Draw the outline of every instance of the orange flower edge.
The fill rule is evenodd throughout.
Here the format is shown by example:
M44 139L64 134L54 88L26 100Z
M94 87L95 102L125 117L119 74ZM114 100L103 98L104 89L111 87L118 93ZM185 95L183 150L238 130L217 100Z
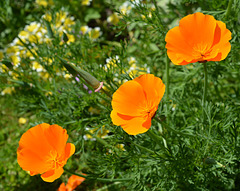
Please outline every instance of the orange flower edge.
M65 185L63 182L58 189L58 191L72 191L78 186L85 180L85 178L74 175L72 175L68 180L68 182L66 186Z
M66 184L67 191L72 191L73 190L82 183L85 179L85 178L74 175L72 175L69 179L67 185Z
M176 65L185 65L190 63L210 61L220 61L226 58L231 49L231 46L229 42L231 39L231 33L226 27L225 23L217 20L211 15L205 15L202 13L198 12L193 14L188 15L180 20L179 25L169 30L165 37L167 52L168 56L172 62Z
M66 183L61 183L61 184L58 189L57 191L66 191L67 190L65 184Z
M18 163L23 170L29 171L31 176L38 174L41 174L42 179L47 182L52 182L61 176L63 172L63 167L66 163L69 157L73 155L75 151L75 146L71 143L67 143L68 135L66 130L61 127L57 125L51 125L43 123L31 128L26 132L22 136L19 142L19 146L17 150L17 159Z
M117 91L113 94L112 103L112 107L113 109L111 113L111 117L113 124L117 125L122 127L124 131L130 135L135 135L143 133L147 131L151 126L151 119L154 117L165 91L165 86L160 78L156 77L152 74L144 74L136 78L121 85Z

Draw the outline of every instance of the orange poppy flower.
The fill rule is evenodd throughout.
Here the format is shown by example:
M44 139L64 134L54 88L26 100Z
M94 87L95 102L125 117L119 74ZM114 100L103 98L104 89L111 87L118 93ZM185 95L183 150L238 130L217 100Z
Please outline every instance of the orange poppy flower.
M57 125L51 125L43 123L31 128L26 132L22 136L19 142L19 146L17 150L17 159L18 163L23 170L29 171L31 176L38 174L41 174L42 179L47 182L52 182L61 176L63 172L63 167L66 163L69 157L74 154L75 150L75 146L71 143L67 143L68 135L66 130L61 127Z
M231 33L226 27L225 23L217 20L212 16L208 15L204 15L203 13L197 12L198 13L191 14L181 19L178 26L175 27L168 31L165 40L167 42L166 47L168 56L172 62L176 65L185 65L191 63L197 62L212 61L220 61L226 58L231 49L231 46L229 42L231 38Z
M72 175L69 179L67 184L66 187L64 183L62 183L58 189L58 191L72 191L78 186L85 180L85 178L74 175Z
M132 80L127 82L120 86L118 90L113 94L112 103L112 107L113 109L111 113L111 117L113 124L118 125L122 127L124 131L131 135L135 135L143 133L147 131L151 126L151 120L154 116L165 91L165 86L160 78L156 77L152 74L144 74Z

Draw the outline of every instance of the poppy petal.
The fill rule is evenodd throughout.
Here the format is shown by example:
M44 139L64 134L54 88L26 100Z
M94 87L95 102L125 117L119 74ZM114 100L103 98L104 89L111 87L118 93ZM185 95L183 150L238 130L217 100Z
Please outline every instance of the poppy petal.
M41 175L41 177L44 181L48 182L52 182L60 177L64 171L63 168L59 168L57 169L48 171Z
M135 117L124 115L122 115L116 112L116 110L112 110L111 114L110 116L114 125L118 125L119 126L126 123L126 121L130 120L131 119Z
M132 81L129 81L120 86L118 90L113 94L112 105L113 109L120 113L124 115L129 115L140 116L143 108L146 106L146 101L143 89L141 85L135 81L131 80Z
M62 183L59 187L57 191L66 191L67 187L66 189L65 183Z
M34 127L33 127L23 134L19 142L19 151L21 148L25 148L31 150L31 151L36 153L36 155L43 156L47 155L52 148L52 147L48 142L44 134L45 130L47 130L48 129L50 125L45 123L41 124L40 124ZM41 151L41 154L38 152Z
M66 186L66 188L68 191L73 190L82 183L85 179L85 178L74 175L72 175L68 180L68 182Z
M231 43L230 45L229 40L231 40L231 33L226 27L225 23L221 22L222 21L217 21L217 24L215 34L216 38L219 39L218 42L214 43L213 46L214 49L218 49L218 55L214 58L208 61L217 61L224 60L227 56L229 53L231 49Z
M134 81L136 81L142 86L146 96L147 104L148 108L152 108L158 105L159 105L160 101L162 98L164 94L165 90L165 86L160 78L156 77L152 74L144 74L146 75L142 75L134 79Z
M17 159L19 164L24 170L29 171L41 173L45 172L49 167L49 165L47 161L49 152L52 148L50 144L49 146L47 139L44 135L44 131L49 128L49 124L44 123L33 127L23 134L19 142L19 146L17 150Z
M44 131L44 135L46 138L48 142L52 147L55 150L60 154L64 152L65 146L68 139L67 131L61 127L55 124L56 125L51 125L48 129Z
M192 50L193 51L192 47L188 44L187 43L180 31L179 27L178 26L169 30L166 36L165 41L168 43L166 44L167 52L168 56L172 62L176 65L182 65L184 64L180 64L184 61L186 61L190 63L194 58L191 54Z
M34 175L40 173L40 174L46 172L50 167L50 166L46 161L44 157L42 157L38 154L37 154L31 150L24 148L18 148L17 153L17 159L18 163L23 170L32 172L31 175Z
M71 143L67 143L66 145L65 152L65 160L66 160L70 157L75 153L75 145Z
M133 119L126 121L128 122L122 125L123 130L129 134L130 135L135 135L139 134L144 133L151 127L151 118L143 119L145 118L140 117L136 117L132 118Z
M124 131L131 135L135 135L146 132L151 126L151 120L146 123L147 120L145 118L141 117L134 117L122 115L113 110L112 109L111 116L112 120L115 125L118 125L122 127Z
M202 45L205 47L198 47L200 48L204 48L209 49L212 45L214 38L214 34L216 25L216 21L213 16L209 15L205 15L202 13L198 12L194 14L191 14L181 19L179 23L179 28L185 40L186 39L187 39L187 43L192 47L196 46L196 45L200 46Z

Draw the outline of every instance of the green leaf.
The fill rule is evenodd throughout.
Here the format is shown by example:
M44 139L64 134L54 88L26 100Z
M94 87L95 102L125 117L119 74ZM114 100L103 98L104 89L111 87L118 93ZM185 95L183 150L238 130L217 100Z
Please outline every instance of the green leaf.
M88 10L84 20L87 22L92 19L99 19L101 17L100 13L96 10L91 8L89 9Z

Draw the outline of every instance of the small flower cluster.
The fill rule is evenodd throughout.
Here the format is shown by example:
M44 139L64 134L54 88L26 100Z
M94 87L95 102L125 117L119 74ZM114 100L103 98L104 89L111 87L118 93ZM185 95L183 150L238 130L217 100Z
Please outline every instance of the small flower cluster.
M81 26L80 30L80 34L87 35L88 35L90 39L95 40L99 38L102 34L101 29L100 31L100 27L98 27L92 28L86 25L85 26Z
M31 67L33 71L37 71L43 79L47 79L48 75L46 71L40 63L38 59L36 59L39 44L47 44L51 42L51 39L44 24L39 22L33 22L26 26L25 26L24 30L20 31L17 38L15 38L11 44L3 50L0 51L1 52L0 59L2 59L5 57L10 60L12 64L14 69L18 68L20 64L23 64L23 59L30 59L31 63ZM61 11L57 13L54 22L51 15L47 13L41 17L51 23L51 27L54 32L58 32L61 35L63 35L63 31L70 31L72 26L75 24L73 17L69 17L68 12ZM54 61L51 59L42 57L40 59L45 63L50 64ZM68 35L68 42L74 42L74 35ZM7 71L5 65L2 65L1 71ZM10 72L10 76L15 74Z
M127 74L133 77L148 73L150 72L150 68L145 65L143 67L139 67L137 61L135 57L128 57L127 60L129 65L125 68L124 67L124 71L122 71L122 74ZM115 71L116 69L116 72L114 72L114 78L113 80L117 82L121 82L119 78L119 74L120 59L118 55L114 56L116 57L110 57L106 59L106 63L104 66L104 70L109 71L107 70L111 70Z
M50 6L54 4L53 0L36 0L36 4L40 6L43 6L45 8L50 5Z
M53 15L47 13L42 16L41 22L32 22L24 27L24 30L20 31L17 38L4 49L0 51L0 60L7 60L13 69L20 72L23 70L19 66L28 64L33 72L37 72L38 75L44 80L49 80L50 78L49 74L45 68L42 64L47 65L52 65L54 61L53 58L41 57L38 56L38 50L39 45L43 44L47 44L51 45L52 39L50 35L47 27L46 22L48 22L54 35L61 37L60 45L70 44L76 41L76 37L80 35L86 35L93 40L97 40L102 34L102 33L99 27L91 28L87 26L81 26L80 30L79 35L74 35L73 26L75 26L75 18L69 15L69 13L63 10L62 10ZM6 65L2 64L0 67L0 72L7 73L15 79L18 77L18 73L11 71ZM14 87L7 87L0 93L3 95L10 94L14 91ZM65 73L65 71L61 71L57 70L57 75L63 75L67 79L71 77L70 75ZM64 35L66 35L66 41L64 41ZM24 61L28 59L28 62Z

